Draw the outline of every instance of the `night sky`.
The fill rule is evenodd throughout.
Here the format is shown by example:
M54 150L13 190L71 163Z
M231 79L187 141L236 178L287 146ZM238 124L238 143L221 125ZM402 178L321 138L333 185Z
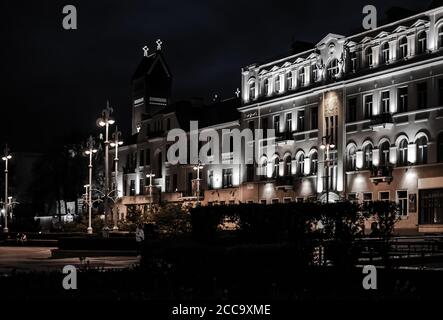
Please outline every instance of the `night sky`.
M316 43L328 33L350 34L361 26L362 9L369 1L221 1L217 0L205 1L63 1L47 0L31 1L3 0L0 5L1 41L1 89L0 146L7 142L14 151L40 151L50 149L66 141L77 140L97 132L95 121L108 98L116 111L117 120L127 136L131 118L130 95L130 79L142 56L142 47L147 44L153 51L157 37L163 40L163 50L174 78L173 95L176 99L199 96L207 99L216 92L223 98L233 96L236 88L240 86L241 67L290 52L291 38ZM380 21L386 9L392 6L401 6L416 10L424 9L431 1L405 0L384 0L370 2L377 7ZM67 30L62 29L62 7L69 4L75 5L78 11L78 30Z

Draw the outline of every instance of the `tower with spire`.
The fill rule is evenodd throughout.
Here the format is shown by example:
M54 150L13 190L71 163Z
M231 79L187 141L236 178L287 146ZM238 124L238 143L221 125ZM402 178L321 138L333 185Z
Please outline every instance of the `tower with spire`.
M143 119L152 115L162 110L169 102L171 96L172 76L162 53L162 42L159 38L156 42L156 48L152 54L147 46L142 47L143 57L132 78L132 134L136 134L140 129Z

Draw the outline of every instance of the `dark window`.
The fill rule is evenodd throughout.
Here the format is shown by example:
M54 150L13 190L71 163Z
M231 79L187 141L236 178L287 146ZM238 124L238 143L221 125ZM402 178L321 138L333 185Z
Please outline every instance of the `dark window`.
M254 171L255 167L254 164L247 164L247 180L248 182L253 181L254 181L254 175L255 177Z
M268 121L269 120L265 117L261 119L261 128L263 131L263 139L266 139L267 137Z
M145 164L147 165L151 165L151 158L150 149L146 149L146 153Z
M372 95L368 95L364 97L364 118L366 119L370 119L372 116L373 103L373 99Z
M438 95L439 106L443 106L443 78L438 80L438 91L439 97Z
M286 116L286 132L292 132L292 113L287 113Z
M370 48L367 48L365 52L366 60L366 67L372 67L373 63L373 60L372 47L368 47Z
M318 128L318 107L315 107L311 108L311 130L319 129Z
M399 58L402 59L406 57L407 57L408 53L408 48L407 39L408 38L404 37L399 40Z
M178 191L177 188L178 188L177 175L178 174L174 174L173 176L172 187L172 191L174 192Z
M389 160L390 146L389 142L385 141L380 147L379 153L380 159L380 165L382 166L386 166L389 164Z
M171 188L171 179L169 178L172 178L168 175L166 175L165 178L165 186L166 192L170 192L172 191Z
M416 143L417 151L417 164L426 164L427 162L427 152L428 150L427 139L426 137L422 137L418 139Z
M442 132L440 133L439 133L437 141L437 161L439 162L443 162L443 132Z
M399 113L408 111L408 87L402 87L398 89L398 106L397 110Z
M431 189L427 190L419 190L419 210L420 224L443 224L443 189Z
M211 171L208 171L208 189L212 189L214 188L213 177L214 179L213 174L213 170L209 170Z
M275 117L274 115L274 122L273 127L275 131L276 136L278 133L279 135L280 129L280 116L276 115Z
M223 180L223 188L228 188L232 187L232 169L224 169L222 170Z
M390 56L389 44L390 43L386 42L381 46L381 62L387 64L385 63L389 62L389 54Z
M131 180L130 183L130 196L135 196L136 193L135 180Z
M139 166L145 166L145 150L140 150L139 153Z
M162 177L162 165L163 163L162 158L162 154L160 151L157 156L157 177L160 178Z
M389 201L390 199L390 195L389 191L382 191L384 192L380 192L379 195L379 200L382 201Z
M381 95L381 113L389 113L390 111L390 92L388 91L383 91Z
M298 117L297 118L297 131L302 132L300 131L305 131L305 127L304 123L305 117L304 110L299 110L297 113Z
M348 115L347 113L348 122L355 122L357 119L357 98L350 98L348 102Z
M407 191L397 191L397 201L399 208L399 214L402 216L407 216L408 214L408 195Z
M422 83L417 84L417 107L418 109L422 109L427 108L427 84L426 82L422 82Z
M248 128L252 131L253 135L254 133L255 126L254 121L249 121L248 124Z
M427 32L423 31L419 33L417 39L418 44L417 49L417 54L422 54L426 52L427 46L426 33Z
M170 130L171 128L171 121L169 117L167 120L167 130Z
M402 139L400 143L398 148L399 150L399 155L398 164L401 165L407 165L408 163L408 159L407 161L408 155L408 143L406 139Z

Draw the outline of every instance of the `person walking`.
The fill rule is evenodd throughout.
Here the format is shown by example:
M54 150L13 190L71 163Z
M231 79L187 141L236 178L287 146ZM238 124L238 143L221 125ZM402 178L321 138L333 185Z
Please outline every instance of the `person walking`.
M135 233L137 249L137 256L141 255L143 246L143 243L145 239L145 235L144 233L143 226L139 224L136 229Z

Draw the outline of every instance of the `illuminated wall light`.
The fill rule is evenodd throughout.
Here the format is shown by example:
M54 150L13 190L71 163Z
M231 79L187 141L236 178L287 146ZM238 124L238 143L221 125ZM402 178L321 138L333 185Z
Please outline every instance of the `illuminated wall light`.
M291 163L291 174L294 175L296 174L297 162L296 160L292 160Z
M278 170L279 168L279 176L282 176L280 177L284 176L284 161L280 160Z
M356 154L356 167L359 169L363 168L363 151L357 151Z
M372 163L374 166L378 166L379 164L380 157L379 156L379 149L373 149L372 154Z
M416 144L409 144L408 147L408 162L413 163L417 162L416 161Z
M267 164L267 176L268 178L272 178L273 172L273 165L272 161L269 161Z
M310 167L311 163L310 158L305 158L304 161L304 174L307 175L309 174L311 169Z

